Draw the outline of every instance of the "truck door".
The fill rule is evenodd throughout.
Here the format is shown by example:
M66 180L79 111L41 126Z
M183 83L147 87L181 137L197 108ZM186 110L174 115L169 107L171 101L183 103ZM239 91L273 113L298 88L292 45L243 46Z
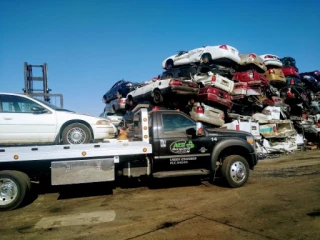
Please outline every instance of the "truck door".
M211 141L205 141L206 137L197 137L193 138L186 134L186 129L192 128L196 128L196 123L185 114L178 112L159 112L158 123L158 136L153 138L154 144L154 153L155 159L153 163L153 172L177 170L200 169L210 169L210 145Z

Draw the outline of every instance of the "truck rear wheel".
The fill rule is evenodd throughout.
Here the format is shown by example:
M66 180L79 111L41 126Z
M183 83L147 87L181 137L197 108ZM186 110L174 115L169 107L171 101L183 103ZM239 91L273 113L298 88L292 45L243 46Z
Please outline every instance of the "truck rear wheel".
M20 172L15 171L11 171L7 170L9 171L0 171L0 211L2 211L11 210L16 208L22 203L25 198L27 192L28 186L27 182L25 178Z
M241 156L237 155L229 155L223 162L221 170L222 170L222 175L225 180L229 186L233 188L237 188L242 186L247 182L249 175L249 166L246 160L246 159Z

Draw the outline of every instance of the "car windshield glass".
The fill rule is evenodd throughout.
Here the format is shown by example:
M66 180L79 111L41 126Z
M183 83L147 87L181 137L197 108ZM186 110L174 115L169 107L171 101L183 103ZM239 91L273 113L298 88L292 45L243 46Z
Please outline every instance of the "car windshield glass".
M56 106L52 104L39 99L33 98L36 100L55 110L57 111L61 111L74 112L74 111L66 109L61 108Z

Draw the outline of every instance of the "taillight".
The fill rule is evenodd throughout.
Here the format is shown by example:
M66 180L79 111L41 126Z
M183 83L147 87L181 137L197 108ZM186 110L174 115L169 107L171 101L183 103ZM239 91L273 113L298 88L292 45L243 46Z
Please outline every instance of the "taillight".
M270 69L268 70L269 74L273 74L272 73L274 74L276 72L272 69Z
M250 78L253 78L254 74L251 70L250 72L249 70L248 75Z
M198 88L198 84L194 83L191 83L190 81L189 86L191 87Z
M293 95L290 89L287 91L287 97L289 98L293 98Z
M228 50L227 45L220 45L219 48L223 49Z
M293 77L290 81L290 85L294 85L294 80Z
M240 130L240 127L237 123L236 128L236 130Z
M182 82L178 80L172 80L168 83L171 85L182 85Z
M267 55L263 58L272 58L273 60L274 56L272 55Z
M216 94L219 92L215 89L213 88L208 88L207 91L207 93L211 93Z
M196 111L196 113L201 114L205 113L204 112L204 108L201 106L197 106Z
M213 75L211 81L214 82L216 81L216 77L217 76Z
M256 58L256 55L254 54L249 54L249 57L254 58Z

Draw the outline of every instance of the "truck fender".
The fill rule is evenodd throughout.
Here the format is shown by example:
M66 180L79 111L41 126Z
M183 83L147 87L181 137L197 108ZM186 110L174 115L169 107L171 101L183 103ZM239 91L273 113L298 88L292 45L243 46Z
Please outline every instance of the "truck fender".
M218 142L214 147L212 151L211 160L211 166L212 170L215 170L216 166L216 163L222 151L228 147L233 147L231 146L240 147L246 149L248 153L250 153L254 151L254 148L247 142L242 139L238 139L237 138L233 139L226 139ZM252 159L245 159L247 160L249 165L251 166L252 165L251 160ZM234 153L230 152L230 155L234 155L238 154L236 152Z

